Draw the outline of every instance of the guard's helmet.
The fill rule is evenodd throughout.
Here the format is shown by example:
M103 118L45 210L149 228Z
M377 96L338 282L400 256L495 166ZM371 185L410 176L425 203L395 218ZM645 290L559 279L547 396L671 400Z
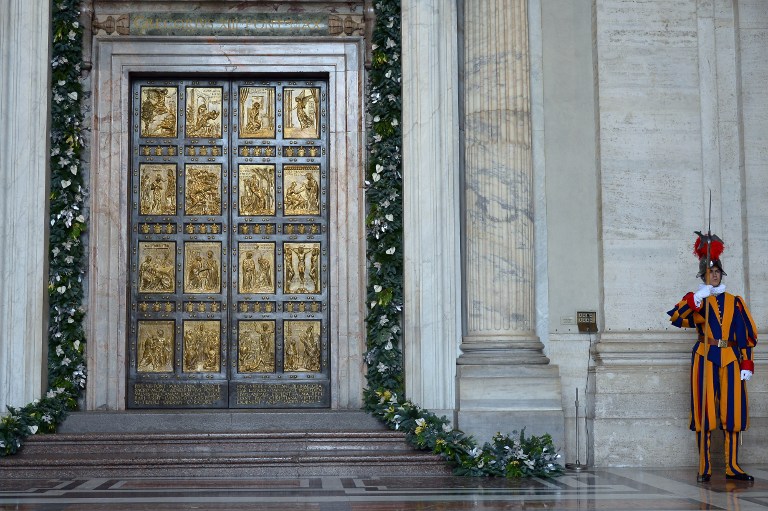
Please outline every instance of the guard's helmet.
M714 267L718 268L723 276L727 275L723 268L722 264L720 259L711 259L709 267L711 269ZM701 259L699 265L699 272L696 276L704 279L706 275L706 271L707 267L706 263L706 259Z

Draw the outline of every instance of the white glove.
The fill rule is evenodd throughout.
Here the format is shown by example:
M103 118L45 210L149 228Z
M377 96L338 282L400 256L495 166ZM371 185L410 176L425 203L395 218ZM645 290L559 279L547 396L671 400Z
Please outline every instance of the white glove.
M720 285L712 288L711 293L714 296L718 295L724 292L726 287L724 283Z
M693 294L695 306L699 307L704 299L711 295L712 293L713 286L710 285L700 284L699 289Z
M748 381L749 381L753 374L753 372L749 370L741 370L741 380Z

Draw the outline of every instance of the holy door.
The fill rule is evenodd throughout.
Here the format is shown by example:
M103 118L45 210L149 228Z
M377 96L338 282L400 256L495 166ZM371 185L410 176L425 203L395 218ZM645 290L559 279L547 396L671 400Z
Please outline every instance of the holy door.
M326 407L330 406L329 329L328 185L327 82L319 80L152 79L133 80L131 94L130 291L127 406L134 408L261 408Z

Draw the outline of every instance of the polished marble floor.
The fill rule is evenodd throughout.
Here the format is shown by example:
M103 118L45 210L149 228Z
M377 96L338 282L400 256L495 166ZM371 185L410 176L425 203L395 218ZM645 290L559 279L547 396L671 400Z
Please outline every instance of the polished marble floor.
M696 484L694 468L668 469L636 468L594 469L570 471L554 479L511 480L458 477L330 477L231 479L211 478L137 479L133 478L0 480L0 510L85 511L103 510L158 511L170 510L355 511L573 510L628 511L655 510L768 510L768 466L749 466L749 470L755 477L754 483L726 481L723 475L715 474L709 484Z

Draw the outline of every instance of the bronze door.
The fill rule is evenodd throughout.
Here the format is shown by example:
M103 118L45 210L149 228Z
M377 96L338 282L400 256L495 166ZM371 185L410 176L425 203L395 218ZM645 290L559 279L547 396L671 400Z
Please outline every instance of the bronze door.
M330 406L329 328L328 185L327 82L321 80L152 79L137 79L132 83L130 241L130 291L127 405L131 408L256 408L325 407Z

